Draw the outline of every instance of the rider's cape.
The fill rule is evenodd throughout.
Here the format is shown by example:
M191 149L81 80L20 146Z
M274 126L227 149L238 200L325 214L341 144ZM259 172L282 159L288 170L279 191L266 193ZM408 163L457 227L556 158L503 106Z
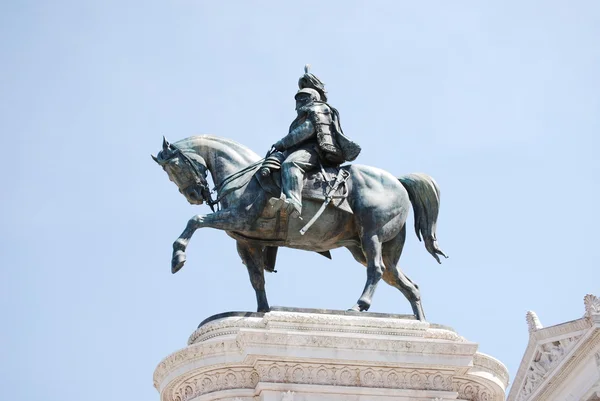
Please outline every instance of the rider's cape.
M343 134L340 123L339 112L327 103L323 102L316 102L308 107L306 118L310 120L316 130L318 149L323 160L333 165L338 165L348 161L356 160L362 148ZM292 123L291 130L297 123L298 119Z

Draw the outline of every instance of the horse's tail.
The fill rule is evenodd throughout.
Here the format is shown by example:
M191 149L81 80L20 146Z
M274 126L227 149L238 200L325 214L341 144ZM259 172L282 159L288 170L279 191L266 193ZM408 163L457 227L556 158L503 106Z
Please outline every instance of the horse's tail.
M398 178L409 194L409 198L414 208L415 226L415 232L420 241L424 239L426 250L441 264L438 254L447 257L437 244L436 229L440 203L440 190L433 178L423 173L416 173L402 176Z

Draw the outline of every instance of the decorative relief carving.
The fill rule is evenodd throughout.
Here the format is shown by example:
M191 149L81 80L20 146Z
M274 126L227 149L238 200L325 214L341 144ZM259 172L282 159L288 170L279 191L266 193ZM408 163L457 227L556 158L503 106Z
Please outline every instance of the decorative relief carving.
M534 358L527 371L518 400L523 401L529 397L539 386L550 372L564 357L573 347L577 341L582 336L576 336L556 341L541 345L536 352Z
M556 392L557 388L566 381L576 366L581 366L582 362L590 356L593 352L597 350L600 345L600 336L595 336L589 341L585 341L581 346L577 345L577 352L567 361L564 364L559 370L536 396L540 401L545 401L554 397L552 397Z
M385 388L448 390L452 389L452 378L450 373L446 372L422 370L413 370L394 368L387 368L361 367L341 365L306 364L258 364L257 369L261 382L334 385Z
M159 363L154 373L154 386L158 389L160 384L166 375L175 368L179 366L191 362L189 361L200 359L219 354L223 354L231 352L239 353L240 351L239 345L233 341L222 342L207 344L196 344L187 347L169 356Z
M346 365L267 363L260 363L254 368L230 368L213 370L193 376L176 385L169 400L178 401L187 401L207 393L232 389L254 389L259 382L272 383L314 384L321 385L354 386L375 388L414 389L445 391L453 391L452 373L447 371L370 367ZM488 400L483 398L472 401Z
M229 368L215 370L197 375L184 381L176 387L172 394L171 400L176 401L186 401L197 397L204 394L231 389L254 389L259 380L258 375L254 369L250 368Z
M587 294L584 298L585 311L585 315L586 317L590 317L594 315L600 314L600 298L591 294Z
M526 318L528 326L529 333L531 334L536 331L543 328L543 327L538 317L535 312L531 311L527 311Z
M470 401L493 401L495 392L487 387L481 384L465 379L455 378L453 387L454 391L458 392L458 398Z

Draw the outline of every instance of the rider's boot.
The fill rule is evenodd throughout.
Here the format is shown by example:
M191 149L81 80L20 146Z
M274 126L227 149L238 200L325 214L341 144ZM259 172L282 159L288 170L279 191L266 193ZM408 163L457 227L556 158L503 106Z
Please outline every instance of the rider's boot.
M286 195L282 194L279 198L275 197L270 198L268 202L270 204L274 211L277 211L281 209L285 204L285 196Z
M299 206L291 199L286 198L286 197L283 193L280 198L273 197L269 199L269 203L275 212L281 209L285 210L291 217L302 219L300 216L301 212L301 205Z
M300 217L301 213L301 205L299 205L292 199L287 199L286 197L285 202L285 206L289 215L294 218L296 218L303 219Z

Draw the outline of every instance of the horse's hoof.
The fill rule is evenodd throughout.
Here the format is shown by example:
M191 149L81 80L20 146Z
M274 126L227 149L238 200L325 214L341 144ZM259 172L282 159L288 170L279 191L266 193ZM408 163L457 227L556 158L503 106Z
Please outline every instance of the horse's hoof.
M346 311L350 312L360 312L360 308L358 304L356 305Z
M178 252L174 254L172 261L172 266L171 270L173 274L177 273L184 265L186 260L185 254L181 252Z

